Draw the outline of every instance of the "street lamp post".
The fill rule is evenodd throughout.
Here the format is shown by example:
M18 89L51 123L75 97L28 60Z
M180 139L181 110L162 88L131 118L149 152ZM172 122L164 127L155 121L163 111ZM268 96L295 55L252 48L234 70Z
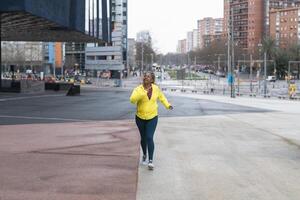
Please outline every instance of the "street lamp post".
M153 66L153 61L154 57L153 59L154 56L152 52L151 55L151 70Z
M258 83L259 90L259 94L261 94L261 77L260 79L261 75L262 67L262 62L257 63L259 64L259 70L257 72L257 76L258 82L259 84ZM258 55L259 59L257 60L262 60L262 44L260 43L259 42L258 47L259 52Z
M253 78L253 62L252 53L250 56L250 91L252 96L253 90L253 84L252 86Z
M231 9L229 9L229 13L228 34L228 57L230 57L230 62L228 62L229 72L229 79L231 95L231 98L233 98L235 97L234 92L234 80L233 76L234 62L234 39L233 16L233 10L234 12L233 6ZM231 56L229 56L230 54L230 44L231 46ZM230 0L229 2L229 8L230 8Z
M142 75L142 73L144 70L144 45L142 41L142 56L141 54L142 58L141 63L142 67L141 65L141 71L140 75Z
M266 81L267 77L267 55L265 51L264 54L264 97L266 97L267 91L267 79Z
M233 69L234 61L233 63L234 55L234 41L233 36L234 38L233 20L233 6L231 9L231 0L229 0L227 1L228 5L228 9L227 34L227 56L228 60L227 64L228 72L228 84L230 84L230 94L231 98L233 98L235 97L234 92L234 87ZM231 45L231 49L230 48ZM229 51L231 50L231 52Z
M218 56L218 70L219 72L221 68L220 64L221 60L220 61L221 56L224 56L226 54L216 54L214 55Z
M191 70L190 61L190 57L189 53L187 53L188 57L187 63L189 70L189 78L191 81Z

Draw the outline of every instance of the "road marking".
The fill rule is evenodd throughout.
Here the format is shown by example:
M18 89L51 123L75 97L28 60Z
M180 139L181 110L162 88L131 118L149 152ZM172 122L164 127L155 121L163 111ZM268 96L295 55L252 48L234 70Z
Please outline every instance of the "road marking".
M0 115L0 118L11 118L26 119L44 120L60 121L70 121L85 122L90 122L94 120L87 120L75 119L59 118L54 118L40 117L36 117L22 116L18 116L4 115Z
M57 95L57 94L55 95L44 95L36 96L20 97L16 97L10 98L0 99L0 102L8 101L19 100L30 99L35 98L39 98L52 97L56 97L65 96L65 94L61 94Z

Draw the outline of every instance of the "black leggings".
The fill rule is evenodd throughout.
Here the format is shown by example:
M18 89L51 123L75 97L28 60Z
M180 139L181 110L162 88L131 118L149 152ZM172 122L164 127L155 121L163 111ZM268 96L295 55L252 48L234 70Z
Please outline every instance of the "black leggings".
M148 146L149 160L153 160L154 147L154 143L153 138L156 127L157 126L158 118L157 116L149 120L143 120L136 116L136 123L140 133L141 137L141 144L142 150L144 155L147 155L147 148Z

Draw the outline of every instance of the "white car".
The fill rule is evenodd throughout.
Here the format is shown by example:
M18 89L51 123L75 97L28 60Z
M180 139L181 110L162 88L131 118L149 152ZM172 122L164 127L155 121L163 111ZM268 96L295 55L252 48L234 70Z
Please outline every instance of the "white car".
M274 76L268 76L266 80L270 82L275 82L276 81L276 77Z

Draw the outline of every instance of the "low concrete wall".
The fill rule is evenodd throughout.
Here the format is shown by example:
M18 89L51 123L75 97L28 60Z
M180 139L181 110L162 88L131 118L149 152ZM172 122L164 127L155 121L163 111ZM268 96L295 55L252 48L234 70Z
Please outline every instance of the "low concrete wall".
M42 81L24 80L19 80L15 81L9 80L2 80L2 86L1 91L3 92L7 92L26 93L40 93L45 92L45 83Z
M25 80L21 80L20 83L21 81L21 93L40 93L45 92L45 83L42 81Z
M1 92L7 92L20 93L21 91L20 85L20 81L4 80L2 80L2 85Z
M71 85L75 85L72 83L45 83L45 89L47 90L62 91L60 90L65 91L67 91L73 86Z

